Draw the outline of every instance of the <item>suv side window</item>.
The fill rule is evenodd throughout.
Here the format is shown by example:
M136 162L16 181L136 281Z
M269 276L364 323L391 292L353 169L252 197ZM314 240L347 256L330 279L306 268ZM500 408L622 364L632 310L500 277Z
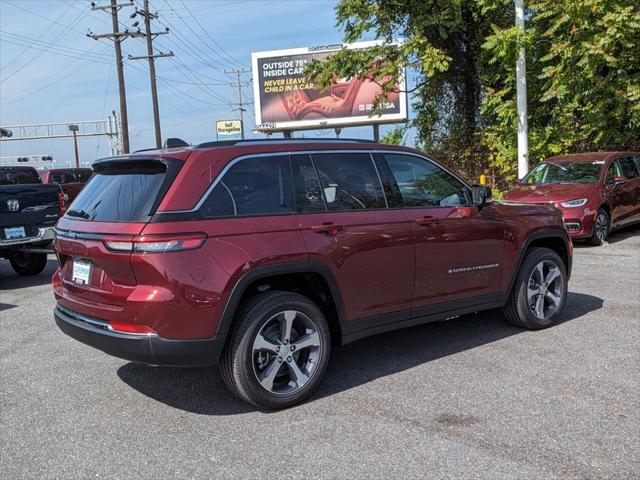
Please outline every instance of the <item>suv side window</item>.
M617 160L619 161L623 176L624 176L628 179L633 179L639 176L638 169L632 157L622 157Z
M286 214L293 213L293 204L291 196L291 179L288 154L275 156L259 156L243 159L232 165L219 180L200 209L201 214L207 218L236 216Z
M312 159L318 173L328 211L371 209L386 208L386 203L379 177L370 154L366 153L339 153L334 152L328 153L313 154Z
M291 159L295 189L294 188L297 211L302 213L317 212L326 212L326 207L319 180L316 171L309 154L292 154Z
M468 189L465 185L450 174L431 162L416 156L386 153L385 157L400 190L405 207L445 207L470 204L470 197Z
M611 163L607 171L605 179L605 183L608 185L612 185L614 182L614 178L622 176L617 160L614 159Z

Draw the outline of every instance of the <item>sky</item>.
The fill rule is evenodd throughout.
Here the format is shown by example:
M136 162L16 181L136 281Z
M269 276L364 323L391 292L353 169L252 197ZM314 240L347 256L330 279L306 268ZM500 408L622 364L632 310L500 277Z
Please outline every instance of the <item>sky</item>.
M156 53L173 51L175 57L156 59L161 122L163 137L178 137L192 143L215 140L215 121L237 118L238 114L230 104L238 100L237 88L232 86L233 78L224 71L234 68L250 69L250 52L341 43L343 35L335 26L335 1L326 0L150 0L151 12L158 12L158 20L153 22L154 31L169 28L169 34L158 36L154 43ZM89 0L0 0L0 126L104 119L119 106L113 43L109 40L92 40L86 32L103 33L111 32L111 15L102 11L92 11ZM154 147L154 137L148 68L146 60L127 60L128 56L147 55L145 39L129 38L122 43L130 130L131 150ZM51 154L60 166L73 160L73 143L71 138L0 142L0 156ZM81 162L89 162L109 155L107 137L79 137L79 154ZM344 128L341 137L372 138L371 127ZM125 7L120 10L119 19L122 25L129 27L139 18L129 18L135 8ZM254 111L250 106L245 118L247 136L264 137L250 132L254 124ZM244 96L252 101L251 74L242 74ZM334 137L333 130L305 132L308 137ZM96 5L106 5L109 0L95 0ZM134 0L137 6L142 9L142 0ZM382 135L390 127L381 127Z

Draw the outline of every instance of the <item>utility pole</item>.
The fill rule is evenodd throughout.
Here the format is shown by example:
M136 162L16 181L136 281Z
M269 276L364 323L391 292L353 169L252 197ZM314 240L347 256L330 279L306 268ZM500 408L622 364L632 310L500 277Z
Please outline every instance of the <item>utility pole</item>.
M149 8L149 0L144 0L144 11L137 10L132 16L132 19L137 14L144 16L146 42L147 44L147 56L142 56L134 57L129 55L128 60L134 60L147 59L149 66L152 101L156 145L157 149L162 147L162 137L160 124L159 109L157 93L156 75L155 66L155 58L172 57L174 52L154 54L153 45L153 39L159 35L169 33L168 27L164 32L151 33L151 19L158 19L158 15L150 13Z
M528 160L528 136L527 113L527 93L525 48L519 50L516 68L518 124L517 129L518 161L518 178L521 179L527 174L529 169ZM515 0L515 20L516 26L524 32L525 27L524 18L524 0Z
M110 10L112 21L112 33L102 34L94 34L90 32L86 35L96 40L107 38L113 40L115 49L116 64L119 90L122 144L123 153L129 153L130 150L129 145L128 120L126 98L126 92L123 68L121 42L128 37L142 36L141 32L119 32L118 12L121 8L133 6L133 0L128 3L122 3L118 4L116 0L111 0L110 5L104 6L99 6L92 2L91 5L93 11L99 10L106 11Z
M251 102L243 102L242 89L242 83L240 77L241 74L246 73L250 73L250 70L240 69L234 69L230 70L225 70L225 73L230 74L236 74L236 82L231 84L231 86L237 86L238 92L238 96L239 102L231 104L236 105L239 107L233 110L239 110L242 131L241 134L241 138L245 139L244 113L246 110L245 105L247 106L251 104Z

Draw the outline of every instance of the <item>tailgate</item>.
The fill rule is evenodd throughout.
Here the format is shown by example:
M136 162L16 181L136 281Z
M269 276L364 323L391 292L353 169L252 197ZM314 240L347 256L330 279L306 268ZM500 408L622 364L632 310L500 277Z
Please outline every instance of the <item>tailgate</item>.
M0 236L4 235L4 227L24 227L28 234L33 230L37 233L38 227L51 226L55 225L59 215L59 188L55 185L31 184L33 185L0 185Z
M122 308L137 283L130 259L131 247L127 248L150 220L163 196L183 162L170 159L137 159L110 160L95 165L95 173L57 224L55 246L60 265L57 293L60 303L73 310L95 315L102 309L106 310Z

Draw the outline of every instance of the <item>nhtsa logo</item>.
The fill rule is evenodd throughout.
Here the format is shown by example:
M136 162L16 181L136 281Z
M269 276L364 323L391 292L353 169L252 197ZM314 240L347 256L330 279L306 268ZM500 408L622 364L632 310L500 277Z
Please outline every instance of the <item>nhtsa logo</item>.
M450 274L457 273L461 273L473 271L483 270L495 268L499 267L499 264L495 263L494 264L490 264L473 266L468 267L452 268L448 269L448 273Z

